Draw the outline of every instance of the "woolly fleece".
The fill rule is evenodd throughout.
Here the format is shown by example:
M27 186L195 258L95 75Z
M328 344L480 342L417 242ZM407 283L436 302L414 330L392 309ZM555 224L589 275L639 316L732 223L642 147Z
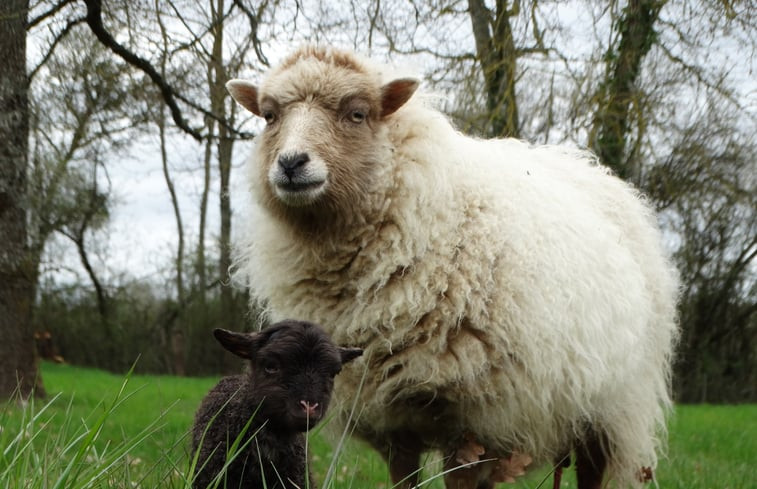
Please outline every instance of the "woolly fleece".
M375 127L375 157L370 192L354 201L339 232L306 239L264 206L266 184L258 168L266 157L257 146L250 164L249 186L254 200L236 251L236 275L249 285L254 303L262 305L272 321L294 316L326 325L335 342L364 347L364 357L346 367L336 382L332 411L344 423L359 390L357 435L380 445L385 435L394 430L414 430L435 448L445 449L464 433L471 432L490 450L506 455L514 450L532 455L536 462L551 462L590 426L607 434L610 449L609 474L619 484L637 486L636 472L643 466L655 467L665 433L665 416L670 407L670 361L677 332L676 315L677 275L664 251L653 211L636 191L601 167L589 152L549 146L534 147L518 140L480 140L460 134L440 112L427 106L419 94ZM294 56L266 80L286 75L308 84L307 73L328 72L329 57ZM355 58L366 75L378 80L386 68ZM329 90L328 84L314 84L318 90Z

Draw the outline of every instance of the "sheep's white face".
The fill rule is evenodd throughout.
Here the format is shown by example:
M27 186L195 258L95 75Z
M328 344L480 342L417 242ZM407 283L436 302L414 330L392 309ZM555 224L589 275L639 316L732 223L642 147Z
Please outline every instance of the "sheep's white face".
M286 215L303 211L316 214L319 208L339 212L355 206L364 196L374 190L371 186L376 167L386 150L386 144L378 136L385 119L397 110L411 97L418 85L416 79L399 79L381 86L379 74L364 67L348 53L306 47L267 76L260 88L246 81L232 80L226 85L233 98L250 111L266 120L266 126L257 143L255 160L260 181L266 183L261 197L263 202Z
M300 103L281 109L271 100L261 103L261 111L268 122L265 138L276 140L276 147L269 157L267 173L268 182L275 195L287 206L302 207L310 205L318 201L327 191L330 177L329 166L322 155L318 144L308 136L320 133L318 128L329 123L320 109L304 103Z

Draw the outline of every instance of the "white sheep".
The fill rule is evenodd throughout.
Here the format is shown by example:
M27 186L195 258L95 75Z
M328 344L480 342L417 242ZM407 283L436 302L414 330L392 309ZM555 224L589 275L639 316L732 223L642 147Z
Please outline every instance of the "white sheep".
M258 85L235 79L226 85L235 100L268 123L254 147L249 183L254 200L245 235L237 246L236 272L250 287L252 300L264 305L271 320L298 316L326 325L335 342L364 347L365 356L342 373L335 387L335 412L346 422L354 395L359 395L360 414L354 432L386 456L393 481L414 486L421 453L435 448L455 459L470 438L485 450L484 459L506 460L513 454L529 454L536 463L555 463L574 450L580 489L600 487L605 472L621 486L638 486L642 469L654 468L665 437L665 416L670 407L670 363L676 335L677 274L663 250L653 212L636 191L598 165L590 153L558 147L533 147L516 140L478 140L454 130L447 118L416 96L417 79L386 77L387 70L346 51L308 46L293 53ZM482 463L460 482L447 477L447 487L491 488L497 480Z

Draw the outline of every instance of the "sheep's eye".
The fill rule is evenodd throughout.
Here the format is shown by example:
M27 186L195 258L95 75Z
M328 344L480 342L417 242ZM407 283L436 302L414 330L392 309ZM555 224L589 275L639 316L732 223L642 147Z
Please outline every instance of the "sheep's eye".
M361 123L365 120L366 116L366 115L363 111L359 110L352 110L349 114L349 118L352 122L357 124Z
M273 111L265 111L264 113L263 111L263 116L267 124L269 125L273 124L276 120L276 116Z

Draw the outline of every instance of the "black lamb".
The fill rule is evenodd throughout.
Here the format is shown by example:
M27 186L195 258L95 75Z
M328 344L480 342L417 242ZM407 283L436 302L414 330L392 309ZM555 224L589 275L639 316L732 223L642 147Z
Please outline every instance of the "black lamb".
M192 432L194 453L199 453L193 489L206 489L224 468L232 445L249 422L249 426L239 441L239 446L246 445L229 465L217 487L265 489L286 489L314 487L312 476L307 469L305 433L322 419L330 401L334 378L344 364L362 354L362 349L337 347L319 325L308 322L287 320L275 324L258 333L238 333L220 329L214 329L214 335L225 349L249 361L247 373L223 378L206 396L196 414Z

